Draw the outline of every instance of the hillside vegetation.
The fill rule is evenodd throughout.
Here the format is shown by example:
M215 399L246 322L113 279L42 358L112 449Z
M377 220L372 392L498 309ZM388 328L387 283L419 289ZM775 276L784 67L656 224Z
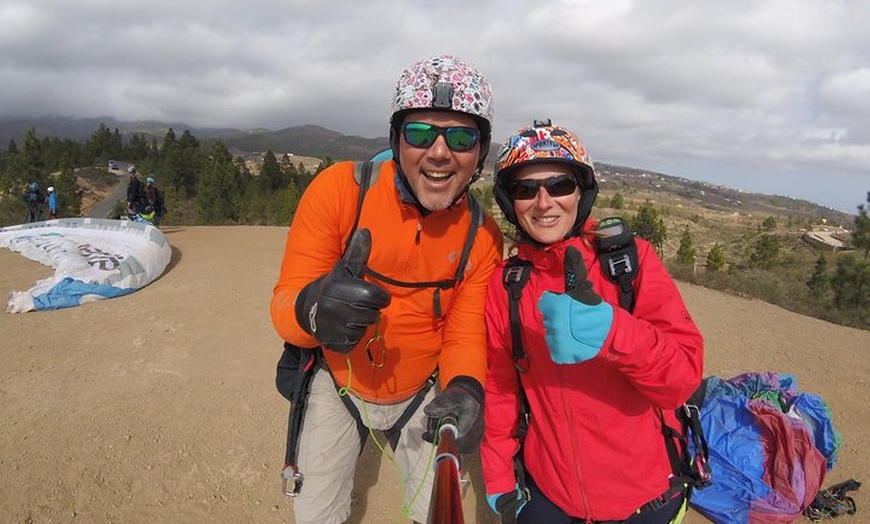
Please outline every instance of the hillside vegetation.
M625 218L635 233L651 241L675 277L682 280L761 299L798 312L846 325L870 329L870 268L867 257L870 240L870 222L863 204L854 216L788 197L760 195L627 167L597 164L601 190L593 215L598 218L615 215ZM22 148L13 139L0 154L0 226L19 223L25 212L20 196L28 182L57 186L61 201L61 216L79 216L125 178L123 172L109 172L108 159L136 166L140 173L154 176L165 193L169 212L163 223L167 225L202 224L289 225L302 194L314 176L336 160L365 158L386 146L386 140L349 137L314 126L271 132L264 131L222 139L212 136L199 138L186 129L179 137L170 127L161 138L137 133L126 135L102 125L83 143L69 138L40 137L32 127L26 134ZM493 201L488 173L472 189L498 218L499 212ZM822 230L832 244L809 244L804 236L812 230ZM501 220L504 231L510 235L512 229ZM115 217L123 207L116 206Z

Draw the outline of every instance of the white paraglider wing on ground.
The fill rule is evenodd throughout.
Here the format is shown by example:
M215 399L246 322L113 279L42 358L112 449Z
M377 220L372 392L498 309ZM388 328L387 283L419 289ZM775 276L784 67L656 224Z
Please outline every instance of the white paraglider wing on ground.
M21 253L25 257L55 268L55 276L36 282L28 291L11 291L7 306L8 312L21 312L69 307L92 301L129 294L149 284L162 274L171 259L171 247L162 232L151 225L129 221L82 218L53 220L0 228L0 247Z

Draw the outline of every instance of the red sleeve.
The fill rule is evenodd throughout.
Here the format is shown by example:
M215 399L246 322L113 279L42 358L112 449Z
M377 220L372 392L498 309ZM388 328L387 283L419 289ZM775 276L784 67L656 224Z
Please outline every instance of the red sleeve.
M516 481L513 466L513 460L520 444L515 436L518 421L519 403L519 379L514 365L508 315L508 295L502 284L503 263L491 275L488 286L485 310L488 349L487 356L487 373L485 385L485 432L481 448L481 457L487 495L513 491Z
M621 370L637 389L654 404L664 409L675 408L684 403L699 385L703 375L704 340L688 311L677 286L648 242L638 239L639 264L640 270L635 285L636 302L633 314L615 305L613 326L601 357L609 360Z

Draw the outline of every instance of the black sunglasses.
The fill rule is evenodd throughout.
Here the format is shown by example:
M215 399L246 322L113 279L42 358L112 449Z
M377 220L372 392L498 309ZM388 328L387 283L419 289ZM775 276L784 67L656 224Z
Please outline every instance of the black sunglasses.
M440 127L420 122L408 122L403 125L403 135L406 142L411 146L418 148L428 148L437 140L438 136L444 136L448 148L456 152L463 152L471 150L478 143L480 136L480 131L476 128L460 126Z
M552 197L560 197L572 194L577 189L578 185L575 175L563 174L541 179L525 179L514 182L509 188L509 195L512 200L527 200L534 199L537 195L541 187L544 187L548 194Z

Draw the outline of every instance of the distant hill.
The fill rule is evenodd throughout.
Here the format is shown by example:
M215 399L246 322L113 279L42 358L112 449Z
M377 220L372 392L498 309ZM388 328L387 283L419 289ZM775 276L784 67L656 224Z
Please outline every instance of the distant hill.
M225 142L229 148L249 152L264 152L271 149L274 153L285 153L322 158L329 157L335 160L361 160L368 159L374 154L389 147L389 138L367 138L356 136L349 136L314 125L307 125L286 128L276 131L261 130L251 131L227 138Z
M110 117L82 118L60 117L0 117L0 148L5 149L13 138L20 148L27 133L32 127L40 138L51 137L81 141L85 141L103 124L111 130L118 129L120 134L126 137L136 134L162 139L170 127L179 135L185 130L189 130L196 137L212 137L220 139L241 135L244 131L226 128L195 128L179 122L169 123L154 121L126 121L122 122Z
M87 140L102 123L112 130L117 128L123 137L128 137L136 133L161 140L170 127L179 135L186 129L201 140L222 140L233 153L262 153L270 149L277 155L286 153L323 159L328 157L334 160L363 160L390 146L388 137L368 138L347 135L315 125L294 126L274 131L266 129L193 128L182 123L169 123L153 121L121 122L109 117L83 119L63 117L19 118L0 117L0 148L4 148L14 138L20 147L28 130L33 127L39 136L66 138L82 141ZM618 191L620 187L635 192L666 192L711 210L799 217L817 220L823 218L844 225L852 224L853 215L794 198L746 192L711 183L690 180L638 168L612 165L598 162L596 167L601 177L602 188ZM492 163L497 153L497 145L492 145L484 171L484 178L491 178Z
M636 168L612 165L596 162L596 168L602 190L622 191L624 195L626 190L647 195L655 202L658 196L667 194L675 200L714 211L762 216L769 215L806 219L817 222L823 219L849 228L854 222L855 215L839 211L804 200L778 195L769 195L744 191L709 182L697 181Z

